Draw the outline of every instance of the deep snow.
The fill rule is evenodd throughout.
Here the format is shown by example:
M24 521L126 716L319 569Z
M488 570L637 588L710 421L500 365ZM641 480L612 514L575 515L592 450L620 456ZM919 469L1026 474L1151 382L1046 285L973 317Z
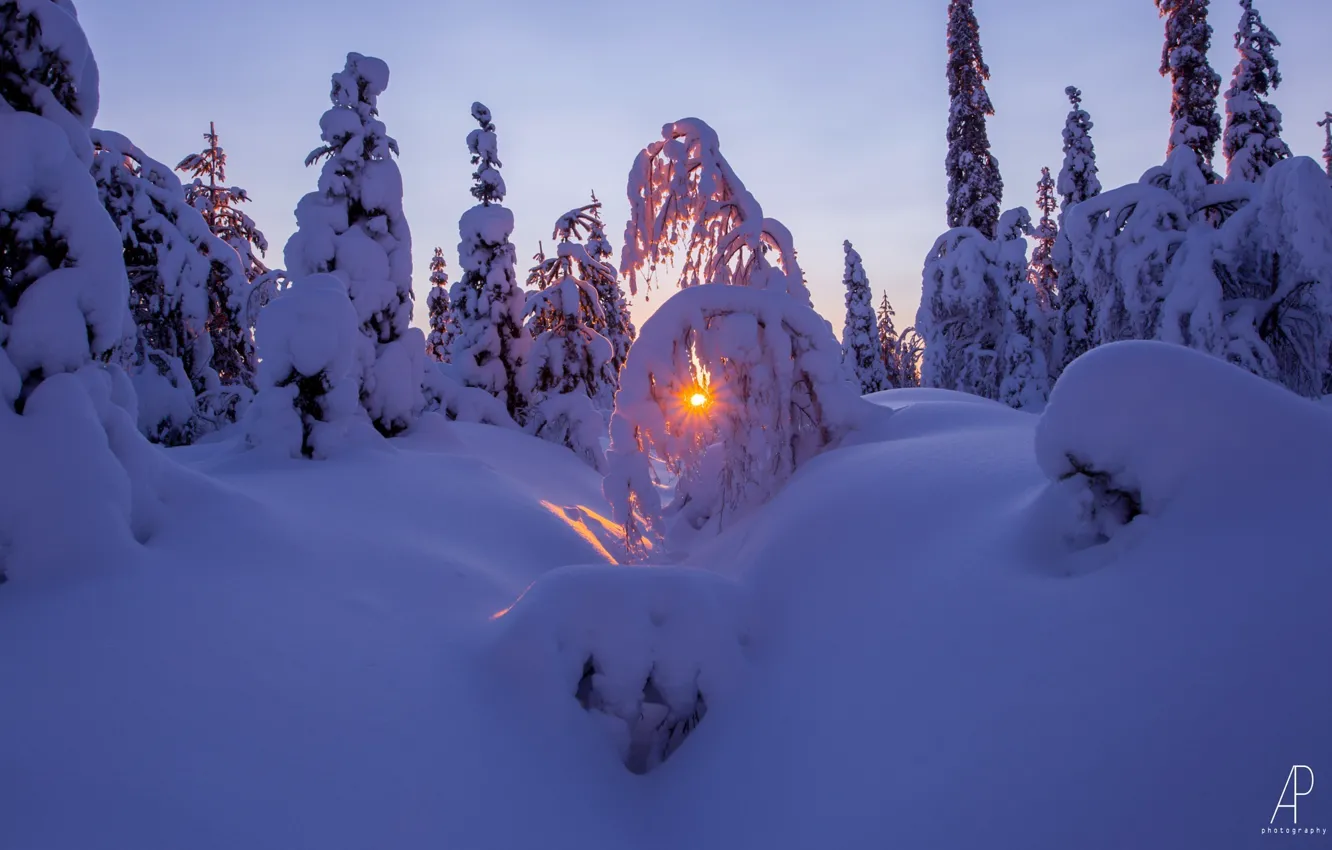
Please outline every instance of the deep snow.
M619 554L596 472L563 448L519 433L427 415L405 437L356 443L327 461L290 460L247 450L238 435L161 453L174 467L171 494L145 545L98 559L87 546L47 559L21 546L0 601L0 848L447 848L451 850L884 847L1163 848L1326 844L1330 838L1262 836L1292 764L1332 777L1332 651L1326 533L1332 514L1332 412L1220 362L1178 347L1129 343L1100 348L1068 369L1043 418L944 391L892 390L869 399L894 410L801 467L770 503L668 567L610 565ZM586 653L597 657L608 699L634 700L635 681L648 669L682 695L696 685L709 704L700 725L661 766L640 777L626 769L616 726L574 698ZM1142 491L1145 514L1088 547L1075 477L1058 483L1062 452ZM1332 790L1320 785L1300 805L1299 825L1332 829Z

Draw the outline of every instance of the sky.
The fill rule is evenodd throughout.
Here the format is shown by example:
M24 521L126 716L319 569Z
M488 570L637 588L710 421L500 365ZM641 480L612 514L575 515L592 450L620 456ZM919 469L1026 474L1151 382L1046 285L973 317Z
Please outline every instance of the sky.
M79 12L102 71L100 127L125 133L150 155L169 164L200 148L210 120L216 123L229 159L228 181L252 194L248 211L269 237L268 263L279 268L299 197L315 188L319 173L302 162L319 143L318 119L329 104L330 77L353 51L382 58L391 66L391 84L380 100L381 118L400 145L406 212L413 236L416 325L424 325L429 257L441 245L456 277L457 219L473 202L466 142L472 101L482 100L494 113L521 277L560 213L587 202L591 190L603 201L608 233L619 243L626 217L625 182L637 151L660 136L661 125L685 117L702 118L718 132L723 154L769 215L789 227L818 309L840 332L843 316L843 240L850 239L861 254L876 297L886 289L902 329L915 321L924 256L945 228L944 132L947 118L945 27L947 0L772 2L768 0L717 0L706 9L616 0L564 3L510 0L468 4L420 0L223 0L79 0ZM1158 72L1164 27L1151 0L974 0L996 113L988 131L1006 184L1003 207L1032 206L1041 167L1060 168L1067 84L1083 89L1103 184L1129 183L1165 158L1170 85ZM1332 77L1325 35L1332 30L1332 3L1327 0L1256 0L1266 22L1284 43L1278 54L1285 82L1272 98L1285 114L1285 139L1297 155L1320 157L1324 132L1315 124L1332 106ZM1241 12L1235 0L1212 0L1212 62L1227 87L1235 61L1233 34ZM632 299L640 321L667 294L657 290Z

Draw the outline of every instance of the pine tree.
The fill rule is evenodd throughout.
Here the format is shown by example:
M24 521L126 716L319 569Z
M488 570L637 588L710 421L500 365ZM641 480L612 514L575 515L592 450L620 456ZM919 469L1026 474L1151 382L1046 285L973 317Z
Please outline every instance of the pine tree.
M1275 163L1293 155L1281 137L1282 117L1280 110L1263 98L1282 83L1275 50L1281 43L1264 23L1250 0L1240 0L1243 12L1235 38L1235 46L1240 55L1230 87L1225 94L1226 124L1223 141L1223 150L1227 163L1227 181L1255 182Z
M1326 139L1323 153L1325 168L1329 178L1332 178L1332 112L1327 112L1324 119L1318 122L1318 126L1325 128Z
M1057 190L1061 196L1060 213L1060 223L1068 208L1098 195L1102 188L1099 180L1094 147L1090 134L1093 124L1088 113L1081 107L1082 93L1077 87L1069 86L1065 91L1071 106L1063 132L1064 161L1057 181Z
M601 218L601 203L593 192L591 204L586 207L588 232L585 243L589 257L594 263L581 271L585 278L591 280L597 288L606 321L605 333L612 346L612 364L617 375L622 368L637 334L636 328L630 317L629 305L615 269L610 262L613 251Z
M950 228L973 227L989 238L994 238L1002 199L1003 185L997 162L991 152L986 127L986 117L995 113L985 87L990 72L983 60L972 0L950 0L947 42L949 56L947 71L950 107L947 135L948 151L946 159L948 178L947 220Z
M374 364L364 374L359 398L378 430L388 436L406 429L425 406L421 385L426 344L421 330L410 327L413 306L411 236L402 205L402 179L394 158L400 149L379 118L378 98L389 85L389 67L381 60L350 52L343 70L332 76L331 107L320 119L322 144L305 159L308 166L324 160L317 190L303 197L296 208L298 230L286 244L285 257L290 275L296 279L327 272L342 279L361 322L362 331L375 345Z
M450 321L452 310L448 287L448 277L445 270L446 266L442 247L436 247L430 264L431 274L429 279L432 287L427 298L427 304L431 332L427 340L428 352L432 358L439 362L448 362L448 351L454 327Z
M922 386L921 377L921 366L925 349L925 342L923 337L918 333L914 327L910 327L902 332L898 348L899 376L898 385L903 388L918 387Z
M0 3L0 190L0 404L22 414L30 397L46 379L111 360L125 342L124 333L130 325L127 306L128 286L119 234L101 206L89 169L94 154L89 132L95 119L98 100L96 65L70 3Z
M536 435L568 447L597 470L604 471L604 455L600 442L606 433L607 416L613 404L617 374L613 367L611 342L598 331L607 325L598 289L583 271L599 263L591 259L585 246L573 240L582 210L574 210L558 219L554 235L560 239L555 257L543 258L532 273L538 291L529 297L526 311L542 318L542 331L535 335L525 367L524 385L530 388L529 429Z
M1058 233L1058 226L1054 215L1058 207L1055 195L1055 183L1047 167L1042 169L1042 175L1037 185L1037 208L1041 213L1041 217L1032 234L1036 241L1028 274L1029 281L1035 287L1038 301L1045 310L1057 308L1058 276L1053 261L1053 252Z
M238 400L222 393L218 373L210 366L214 351L207 325L211 316L210 282L242 277L238 257L209 230L199 213L185 202L180 182L169 168L145 155L125 137L105 131L94 131L95 158L92 171L104 206L121 234L130 286L129 306L138 332L135 342L123 359L138 388L140 429L151 439L169 445L186 445L235 415Z
M842 338L843 361L852 367L862 394L878 392L889 388L885 365L879 349L880 333L872 303L872 296L861 258L849 241L844 241L845 262L843 283L846 288L845 299L846 313Z
M226 152L220 145L214 124L210 122L210 130L202 136L207 144L201 152L187 156L176 166L176 170L188 173L194 179L184 187L187 202L201 213L213 233L237 251L240 256L247 280L252 283L270 271L260 258L266 255L269 246L266 238L251 218L240 209L238 205L251 201L246 189L226 184Z
M891 306L885 290L881 299L876 318L878 329L878 339L880 356L884 364L889 388L895 388L906 386L902 382L901 342L894 323L895 312Z
M523 324L525 296L516 279L514 246L508 241L514 226L512 212L501 205L507 190L499 170L502 164L498 156L496 132L489 109L480 103L473 103L471 113L480 126L469 134L467 142L474 168L472 194L480 203L465 212L459 221L460 241L458 248L463 275L454 285L452 295L458 330L450 354L450 361L461 368L465 384L485 390L503 401L510 415L522 425L528 405L527 389L523 384L523 367L532 342Z
M1041 302L1040 291L1028 280L1028 267L1026 237L1033 230L1029 214L1025 207L1007 211L1001 218L992 272L1005 309L1003 338L998 350L999 400L1017 409L1037 409L1045 404L1050 391L1047 353L1049 349L1048 312Z
M1209 0L1154 0L1159 11L1166 19L1165 36L1160 73L1171 78L1173 94L1171 108L1172 124L1167 154L1180 146L1187 146L1193 149L1209 182L1219 182L1211 164L1221 133L1221 123L1215 106L1220 89L1220 77L1208 63L1207 56L1213 29L1207 21Z

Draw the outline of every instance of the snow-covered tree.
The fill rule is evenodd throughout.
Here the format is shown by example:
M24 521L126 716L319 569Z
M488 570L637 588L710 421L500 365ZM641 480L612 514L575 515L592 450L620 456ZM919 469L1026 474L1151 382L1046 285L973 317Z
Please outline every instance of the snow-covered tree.
M557 256L544 260L536 271L543 283L529 299L525 310L545 317L546 328L534 338L525 368L524 385L530 387L529 429L538 436L568 447L597 470L604 472L604 456L600 441L606 434L606 413L610 408L617 375L613 368L611 343L597 330L606 324L597 287L580 273L593 262L583 245L569 239L572 230L557 225L557 235L563 232L564 240L557 244Z
M904 388L921 386L921 364L924 356L925 346L924 338L918 333L914 327L910 327L902 332L898 346L898 355L899 373L898 386Z
M841 361L841 348L828 322L813 311L788 229L768 217L720 153L716 132L696 118L665 125L661 139L641 151L629 178L630 215L621 267L634 292L639 275L679 256L681 289L644 324L622 371L611 424L611 443L603 489L631 550L642 553L645 537L661 541L667 536L666 517L675 517L673 532L686 535L707 528L717 529L766 500L809 458L837 443L857 421L860 393ZM651 457L660 461L677 479L671 504L663 506Z
M1323 394L1329 369L1328 353L1332 338L1332 196L1315 161L1302 157L1281 161L1267 170L1252 199L1216 229L1205 225L1193 227L1171 264L1159 338L1195 347L1222 357L1307 397Z
M801 464L836 443L857 423L860 388L849 380L841 362L841 349L825 319L787 294L758 288L710 284L686 288L666 301L644 325L624 368L611 426L611 444L604 490L616 521L624 525L629 549L641 551L644 538L659 541L667 537L667 517L678 517L675 535L726 526L772 496ZM678 478L672 503L662 506L650 457L658 460Z
M1094 147L1090 132L1094 125L1089 115L1081 106L1082 94L1076 87L1068 86L1065 91L1071 106L1063 131L1063 145L1064 159L1056 187L1061 197L1060 220L1069 207L1098 195L1102 188L1099 178Z
M1211 164L1221 133L1221 122L1216 110L1221 79L1208 62L1207 55L1213 30L1207 20L1209 0L1154 0L1159 11L1166 20L1165 36L1160 73L1171 78L1173 91L1171 109L1172 123L1167 153L1180 146L1188 146L1197 154L1200 166L1210 183L1218 179Z
M995 243L974 228L951 229L937 240L926 259L923 275L923 291L915 327L926 343L920 369L922 386L956 390L994 399L999 397L999 348L1003 338L1006 312L1004 301L996 285L993 264Z
M844 241L845 262L843 283L846 289L845 298L846 312L842 337L843 360L851 366L864 394L877 392L890 388L881 348L880 332L872 302L872 295L860 256L849 241Z
M1323 150L1323 155L1325 170L1329 178L1332 178L1332 112L1326 112L1324 118L1318 122L1318 126L1325 128L1325 146Z
M882 296L876 317L879 355L884 365L889 389L912 385L902 383L901 340L895 326L895 314L885 290Z
M1223 140L1223 150L1227 163L1227 179L1255 182L1275 163L1292 155L1281 137L1282 115L1278 108L1264 99L1281 84L1281 77L1275 53L1280 43L1253 7L1252 0L1240 0L1243 12L1235 38L1235 45L1240 57L1225 97L1226 122Z
M1058 233L1058 225L1055 215L1058 205L1055 195L1055 183L1051 175L1050 168L1042 168L1042 175L1037 185L1037 208L1041 213L1041 217L1031 234L1036 242L1027 277L1036 290L1039 303L1047 311L1057 309L1058 274L1053 262L1053 252Z
M1026 236L1033 232L1030 215L1024 207L1004 212L1000 220L994 267L995 283L1005 306L1004 333L999 350L999 400L1017 409L1038 409L1045 404L1050 392L1048 353L1050 348L1048 307L1043 303L1041 292L1028 277Z
M529 401L522 370L532 342L523 324L525 297L515 273L516 252L509 239L514 227L513 213L501 205L507 190L501 175L495 127L489 109L479 102L472 105L471 114L480 127L471 131L466 141L474 167L472 194L480 203L466 211L459 221L460 242L458 248L463 275L452 287L452 298L456 331L449 360L460 369L466 385L482 389L503 401L510 415L521 424L525 421Z
M235 415L239 399L234 391L224 394L216 371L210 366L214 350L207 325L210 318L210 281L240 278L239 260L230 249L213 235L198 212L184 201L180 182L169 168L149 157L120 134L95 130L92 136L96 152L92 170L102 202L121 234L130 286L129 304L138 334L124 357L124 364L133 377L139 401L139 426L150 439L170 445L187 444Z
M305 159L308 166L324 160L317 190L301 198L296 211L298 229L284 248L288 273L297 280L316 274L332 273L344 282L364 333L375 345L375 359L362 378L360 399L378 430L388 436L404 430L425 406L421 385L426 344L421 330L410 327L413 306L411 236L403 211L402 178L394 158L399 148L378 117L378 98L389 85L389 67L381 60L350 52L343 70L332 76L331 107L320 119L322 144Z
M976 229L988 238L994 238L1002 200L1003 184L997 161L991 153L985 118L994 114L994 109L985 88L990 72L983 58L972 0L950 0L947 34L948 60L947 75L950 104L947 138L946 168L948 176L947 222L950 228L967 227Z
M449 346L453 335L453 326L451 322L452 307L449 294L446 264L442 248L436 247L430 264L431 274L429 279L432 287L427 298L427 304L431 332L427 338L428 352L433 359L439 362L447 362Z
M614 266L610 262L613 250L601 219L601 204L593 193L591 204L583 208L586 218L587 233L584 243L592 263L580 271L584 278L593 282L598 291L606 322L604 333L612 346L612 364L617 376L622 367L637 333L630 316L629 305Z
M295 457L326 458L358 430L369 432L369 419L359 400L363 373L374 364L374 344L363 334L363 323L341 278L330 274L314 274L297 281L262 310L256 332L262 358L258 379L259 391L244 420L249 444Z
M101 204L89 170L94 152L89 133L98 108L97 68L71 3L30 0L0 4L0 201L0 405L21 413L43 380L111 359L133 327L128 315L128 285L120 238Z
M762 208L721 154L716 131L698 118L688 118L663 126L661 139L641 150L631 170L628 187L630 213L621 260L621 273L629 281L631 294L637 294L640 275L650 280L660 264L678 262L680 288L706 283L725 283L784 291L807 305L812 304L789 232L781 222L764 216ZM775 252L778 258L775 267L768 256Z
M238 205L251 201L246 189L226 184L227 155L221 146L214 124L210 121L210 130L203 135L206 145L201 151L187 156L176 166L176 170L186 172L194 179L184 187L186 202L200 212L212 232L238 252L247 281L252 283L270 271L261 259L269 248L266 238L253 221Z

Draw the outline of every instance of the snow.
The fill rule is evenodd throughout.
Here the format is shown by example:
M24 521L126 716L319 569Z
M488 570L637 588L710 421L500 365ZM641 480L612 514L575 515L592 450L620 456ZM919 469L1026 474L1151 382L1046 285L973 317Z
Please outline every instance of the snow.
M57 510L6 503L9 580L0 595L0 680L25 699L7 701L0 745L0 812L6 844L87 850L130 846L596 848L877 846L888 833L907 846L1080 847L1252 845L1292 763L1332 761L1325 725L1332 684L1322 673L1332 631L1323 609L1331 584L1322 546L1332 468L1332 413L1213 358L1166 344L1128 343L1101 348L1069 367L1043 418L941 390L893 390L873 397L898 412L805 464L767 504L675 566L620 566L597 474L564 449L518 432L424 416L402 437L354 447L321 463L262 458L229 440L151 453L174 486L144 544L123 532L129 482L90 457L115 500L72 484L68 456L93 440L40 441L43 429L94 427L76 376L45 382L23 418L0 412L0 428L28 427L46 465L19 469L72 499ZM1072 450L1142 490L1146 512L1105 544L1076 550L1063 539L1078 502L1057 482L1060 452ZM677 722L703 693L707 711L659 764L662 740L624 721L636 709ZM81 535L61 533L73 515L88 517ZM583 703L577 696L588 657L595 660ZM303 280L271 306L299 300Z

